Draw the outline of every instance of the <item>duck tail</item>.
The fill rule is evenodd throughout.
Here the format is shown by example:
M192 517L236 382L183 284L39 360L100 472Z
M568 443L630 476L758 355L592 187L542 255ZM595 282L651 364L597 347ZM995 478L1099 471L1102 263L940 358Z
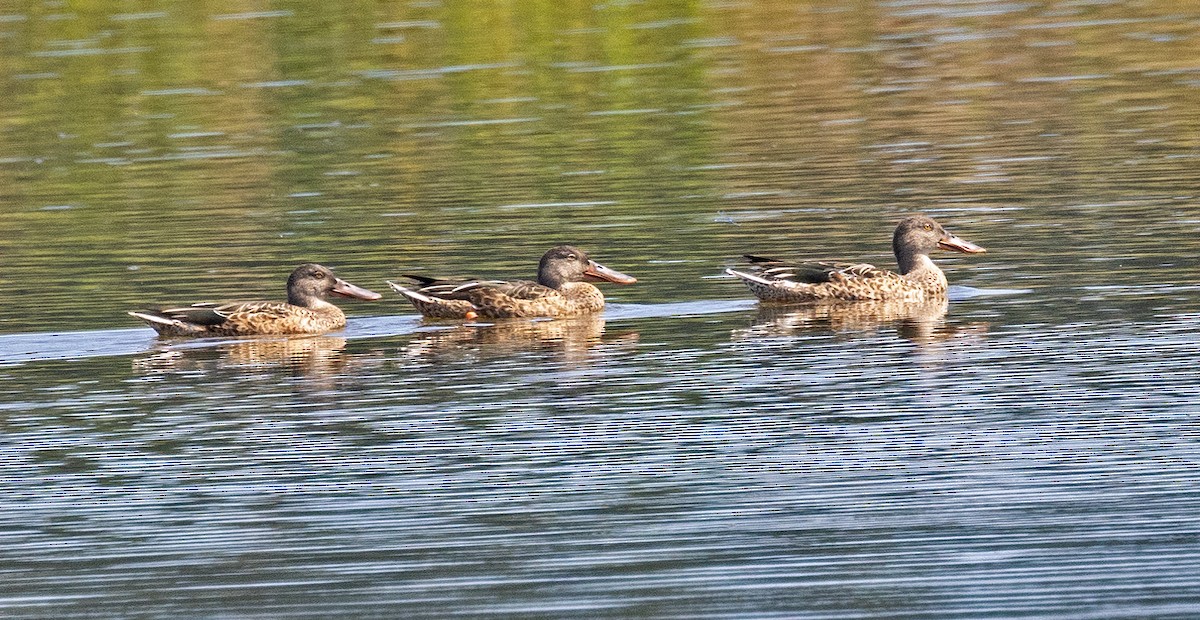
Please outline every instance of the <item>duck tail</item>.
M153 326L157 325L170 326L175 326L177 321L152 310L147 310L143 311L128 311L127 314L143 321Z
M769 286L772 284L769 280L759 277L759 276L743 272L737 271L731 268L726 268L725 273L736 277L743 280Z
M203 326L180 320L167 315L155 310L144 310L142 311L128 311L127 314L145 322L159 334L171 336L186 335L202 335L206 333Z
M418 292L395 283L391 281L387 281L387 283L392 289L413 300L425 303L435 303L435 299Z

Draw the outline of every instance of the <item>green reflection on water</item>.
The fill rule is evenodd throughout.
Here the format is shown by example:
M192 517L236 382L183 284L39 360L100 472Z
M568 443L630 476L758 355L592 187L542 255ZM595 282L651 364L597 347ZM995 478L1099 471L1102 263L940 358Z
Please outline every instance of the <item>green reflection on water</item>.
M613 293L625 301L744 296L726 282L704 279L742 251L799 252L891 264L886 241L896 215L915 210L946 210L952 226L1003 252L990 263L956 261L955 282L1012 286L1012 265L1037 282L1084 258L1116 252L1150 267L1196 256L1194 234L1174 224L1186 209L1200 128L1195 109L1197 40L1187 23L1153 7L1025 5L972 13L966 9L776 2L724 5L693 2L449 4L366 2L208 4L91 2L62 5L28 2L0 22L0 81L8 100L0 110L0 206L5 214L0 332L127 325L122 310L147 303L281 295L283 277L300 260L328 262L350 279L371 287L406 270L528 276L544 247L570 240L643 283ZM1135 218L1170 246L1131 242L1111 249L1111 219ZM1072 265L1080 282L1109 282L1112 267ZM351 313L411 313L392 300ZM1172 278L1128 273L1131 282ZM1067 236L1035 232L1065 227Z

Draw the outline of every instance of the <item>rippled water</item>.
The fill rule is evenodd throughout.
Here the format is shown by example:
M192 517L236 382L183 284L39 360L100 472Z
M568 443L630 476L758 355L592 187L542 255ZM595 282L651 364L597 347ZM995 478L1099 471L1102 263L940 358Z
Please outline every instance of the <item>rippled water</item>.
M430 3L295 3L203 5L42 2L0 8L0 210L0 499L0 615L7 617L701 617L860 618L952 617L1185 618L1200 616L1200 430L1198 204L1200 15L1180 4L929 2L874 3L547 3L462 7ZM298 261L317 260L370 289L406 271L528 277L547 246L571 241L640 283L605 289L611 304L601 318L471 325L424 323L392 293L376 304L347 301L348 329L322 337L160 341L123 312L146 304L282 295L285 276ZM747 252L892 263L888 242L896 219L920 209L990 253L936 257L952 281L950 303L901 308L761 308L722 270Z

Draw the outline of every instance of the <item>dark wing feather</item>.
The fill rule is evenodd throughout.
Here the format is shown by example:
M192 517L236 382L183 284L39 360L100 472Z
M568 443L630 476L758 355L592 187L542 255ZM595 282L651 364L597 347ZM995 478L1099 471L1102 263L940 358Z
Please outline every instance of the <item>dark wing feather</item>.
M459 278L447 278L433 277L414 274L405 274L400 277L408 279L416 283L422 288L434 286L440 287L444 286L455 287L474 280L474 278L465 277Z
M504 281L499 281L470 278L439 278L407 274L401 277L409 278L420 285L418 292L426 295L443 299L452 299L469 300L481 290L486 288L490 291L504 291L508 286L516 283Z
M769 257L758 256L758 255L745 254L743 257L755 265L770 264L784 264L786 261Z
M439 279L431 277L414 274L403 274L401 277L412 281L420 286L427 286L435 284L439 282Z

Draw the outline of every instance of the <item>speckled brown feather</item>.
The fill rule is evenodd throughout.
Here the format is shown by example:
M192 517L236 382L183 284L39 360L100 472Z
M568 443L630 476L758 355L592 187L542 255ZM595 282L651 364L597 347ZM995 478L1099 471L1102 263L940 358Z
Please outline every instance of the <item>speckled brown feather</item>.
M419 288L415 292L425 296L425 300L406 294L409 290L401 286L389 283L397 291L405 294L422 315L432 318L462 319L472 312L479 318L518 318L575 316L601 311L604 306L604 294L595 286L585 282L566 282L558 291L529 281L507 282L499 281L466 282L450 290L441 289L437 286Z

